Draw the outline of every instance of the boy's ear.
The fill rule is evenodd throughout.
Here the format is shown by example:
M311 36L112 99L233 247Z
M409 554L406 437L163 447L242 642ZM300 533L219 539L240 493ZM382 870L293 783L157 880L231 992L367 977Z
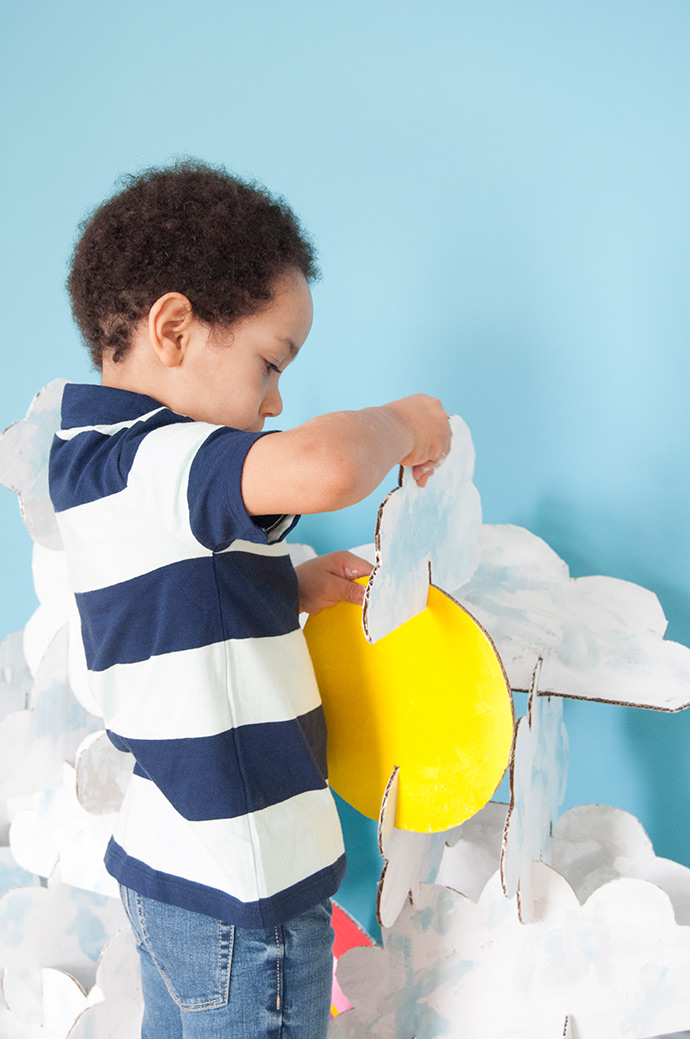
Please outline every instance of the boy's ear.
M187 297L180 293L170 292L160 297L151 307L148 318L149 341L160 362L166 367L172 368L178 366L182 361L188 345L190 331L194 322L193 308Z

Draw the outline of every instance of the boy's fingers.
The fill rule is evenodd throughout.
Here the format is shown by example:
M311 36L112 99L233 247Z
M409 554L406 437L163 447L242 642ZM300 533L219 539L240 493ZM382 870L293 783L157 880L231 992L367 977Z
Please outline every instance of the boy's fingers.
M373 567L368 561L349 552L345 552L341 561L342 573L348 580L353 581L357 578L367 576L371 574Z
M363 605L365 588L361 585L355 583L351 580L341 578L338 581L338 600L343 600L351 603L355 605Z
M412 476L420 487L424 487L429 478L433 473L436 467L430 460L422 464L412 467Z

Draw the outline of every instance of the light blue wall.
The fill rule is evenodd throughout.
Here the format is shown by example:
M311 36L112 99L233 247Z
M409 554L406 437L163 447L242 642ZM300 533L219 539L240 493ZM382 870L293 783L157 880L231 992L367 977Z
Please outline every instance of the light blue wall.
M254 0L108 0L4 1L0 39L2 175L2 365L0 427L21 416L38 386L57 376L92 378L71 323L62 284L75 226L83 212L110 191L117 174L186 153L221 162L285 194L317 238L325 278L315 291L317 317L310 341L286 379L286 425L336 407L357 407L422 389L435 394L470 423L478 453L477 478L487 521L520 523L544 537L570 564L573 574L602 573L637 581L657 591L670 621L670 636L690 644L690 418L690 4L685 0ZM568 802L603 801L630 809L642 819L660 853L690 864L690 715L661 716L595 705L570 704L568 713L573 759ZM28 545L12 495L0 493L3 575L0 633L22 626L32 609ZM321 549L371 540L375 500L348 513L303 523L300 536Z

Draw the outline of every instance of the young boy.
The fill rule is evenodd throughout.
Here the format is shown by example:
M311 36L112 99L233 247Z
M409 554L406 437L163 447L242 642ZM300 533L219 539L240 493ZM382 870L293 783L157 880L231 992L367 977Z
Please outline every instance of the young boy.
M91 685L114 745L135 755L134 774L106 854L107 869L117 879L139 949L145 1005L142 1039L258 1038L324 1039L329 1015L331 979L330 897L338 889L345 863L339 822L327 782L323 712L297 615L345 599L362 602L362 589L352 579L370 568L348 552L333 553L293 569L283 540L298 515L343 508L367 496L396 462L411 466L421 486L450 447L448 419L438 400L421 395L356 412L329 413L288 431L263 434L264 421L281 413L280 375L296 357L312 325L310 282L316 275L313 249L290 210L263 190L201 163L188 162L138 175L87 219L74 253L68 284L76 320L102 378L101 385L67 386L51 460L51 490L79 609Z

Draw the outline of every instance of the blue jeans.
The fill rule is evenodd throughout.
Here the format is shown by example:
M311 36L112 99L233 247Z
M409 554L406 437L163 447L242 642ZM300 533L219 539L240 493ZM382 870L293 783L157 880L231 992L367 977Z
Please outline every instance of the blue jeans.
M325 1039L330 1015L332 979L332 949L331 906L329 900L277 927L263 930L245 929L154 900L121 886L121 897L135 937L139 954L145 1006L141 1039Z

